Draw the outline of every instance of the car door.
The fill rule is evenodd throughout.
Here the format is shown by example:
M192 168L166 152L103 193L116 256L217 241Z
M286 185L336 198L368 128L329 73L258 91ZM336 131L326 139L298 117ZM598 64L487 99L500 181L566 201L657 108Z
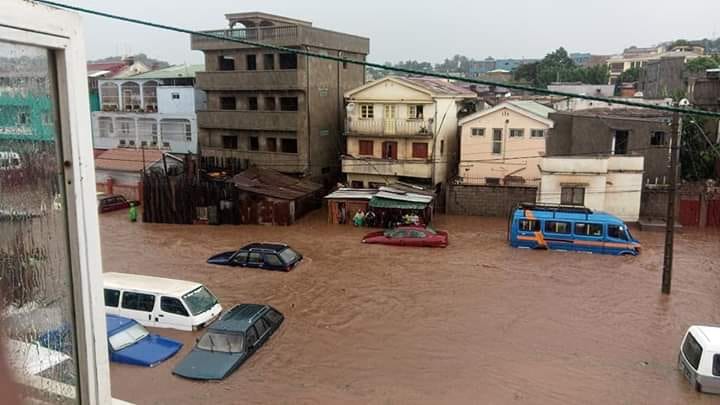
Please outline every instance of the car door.
M152 294L127 291L123 291L121 299L121 311L119 312L122 316L133 319L145 326L156 326L157 323L153 317L156 300L156 296Z
M576 222L574 225L574 244L575 250L579 251L595 253L603 253L603 241L604 237L603 233L604 229L603 224L588 222Z
M410 246L422 247L423 246L429 246L427 236L425 232L417 230L410 230L406 239L406 244Z
M408 237L408 233L407 230L398 230L394 232L393 232L388 239L389 244L402 246L406 244L407 243L406 238Z
M607 224L606 241L604 244L604 253L609 254L619 254L622 252L632 250L627 246L630 244L625 227L621 225Z
M254 326L250 326L245 333L246 339L247 351L249 355L253 353L257 349L258 335L256 330Z
M276 270L285 270L285 265L278 255L273 253L265 253L263 257L265 268Z
M233 257L230 263L233 266L238 266L245 267L247 264L248 252L243 250L241 250L234 256Z
M263 267L264 263L264 261L262 253L253 251L250 251L247 258L246 265L249 267L253 267L258 268Z
M268 338L272 330L271 326L266 320L261 317L255 321L254 326L258 334L258 342L256 345L258 348L263 345Z
M155 321L163 327L167 327L177 329L192 329L192 326L189 312L180 299L174 297L162 296L161 295L159 308L155 313Z

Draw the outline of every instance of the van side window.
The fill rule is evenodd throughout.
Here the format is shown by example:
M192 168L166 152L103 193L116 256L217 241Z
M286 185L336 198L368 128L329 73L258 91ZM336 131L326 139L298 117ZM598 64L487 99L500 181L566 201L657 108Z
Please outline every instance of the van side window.
M540 222L535 220L524 219L520 219L519 222L519 229L522 231L535 232L540 231Z
M683 354L692 367L697 371L703 350L702 346L697 342L691 333L688 333L683 346L682 350Z
M108 289L104 289L104 294L105 306L116 307L118 306L120 297L120 291L118 290Z
M719 354L715 354L713 358L713 367L712 371L714 376L719 376L720 378L720 356Z
M129 292L124 292L122 298L122 307L126 309L149 312L153 311L155 300L155 296L153 295Z
M246 333L248 347L254 345L257 340L258 336L256 331L254 327L250 326L252 327L249 327Z
M575 223L575 234L582 236L588 236L599 237L603 235L603 227L601 224L583 223Z
M611 238L626 240L627 240L627 237L623 226L615 225L608 225L608 236Z
M176 298L163 296L161 299L161 310L168 313L173 314L184 316L188 316L187 312L180 300Z
M571 234L571 226L568 222L546 221L545 224L545 232L564 234Z

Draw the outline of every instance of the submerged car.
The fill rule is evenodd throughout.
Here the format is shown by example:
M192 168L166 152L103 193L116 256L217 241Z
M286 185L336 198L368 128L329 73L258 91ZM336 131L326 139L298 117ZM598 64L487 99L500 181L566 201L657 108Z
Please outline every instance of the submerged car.
M198 340L196 345L192 350L174 369L173 373L182 377L199 380L220 380L225 378L233 372L246 360L263 345L278 328L284 320L284 316L277 310L267 305L251 304L241 304L230 309L208 328L207 332Z
M98 213L102 213L109 212L124 209L128 209L132 205L138 206L140 202L135 200L129 201L122 195L97 195Z
M417 226L402 226L394 229L373 232L364 236L361 242L371 244L382 244L404 246L431 247L447 247L449 240L448 232L436 230L429 227Z
M254 243L245 246L236 251L228 251L214 255L206 261L211 264L246 267L252 267L270 270L289 271L293 269L304 257L285 244L273 243Z
M697 392L720 394L720 349L720 327L694 325L689 327L681 343L678 358L678 368L684 376Z
M146 328L134 320L114 315L106 315L110 360L115 362L150 367L162 362L176 354L184 346L180 342L154 334L149 333Z

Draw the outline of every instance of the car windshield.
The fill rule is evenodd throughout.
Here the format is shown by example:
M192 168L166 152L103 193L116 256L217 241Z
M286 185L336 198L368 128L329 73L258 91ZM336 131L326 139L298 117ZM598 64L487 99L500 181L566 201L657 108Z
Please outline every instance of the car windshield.
M636 240L632 234L631 233L629 227L625 227L627 234L631 241L636 241Z
M119 351L141 340L150 334L140 323L134 323L133 325L109 337L109 344L114 351Z
M295 261L299 256L296 252L289 248L286 248L286 249L280 252L279 255L281 258L285 263L291 263Z
M197 342L197 348L204 350L231 353L240 353L244 351L244 336L240 334L224 334L208 332Z
M214 307L218 302L216 297L204 286L201 286L191 292L183 296L183 300L193 315L197 315L207 311Z

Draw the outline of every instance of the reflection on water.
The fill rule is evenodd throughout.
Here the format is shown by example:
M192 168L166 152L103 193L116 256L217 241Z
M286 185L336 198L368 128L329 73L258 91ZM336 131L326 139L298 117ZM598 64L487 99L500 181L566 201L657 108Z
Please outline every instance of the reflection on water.
M42 48L0 42L0 319L2 323L2 340L19 381L35 388L34 395L53 402L67 401L67 397L76 398L77 368L75 345L65 203L56 127L57 121L54 69L52 55Z

